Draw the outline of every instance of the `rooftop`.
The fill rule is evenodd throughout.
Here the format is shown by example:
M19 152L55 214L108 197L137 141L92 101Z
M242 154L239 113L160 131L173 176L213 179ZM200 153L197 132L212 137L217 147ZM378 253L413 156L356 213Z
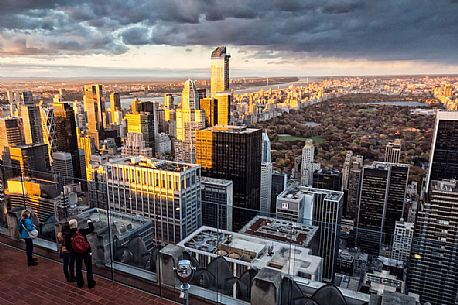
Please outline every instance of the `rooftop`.
M190 169L200 167L200 165L188 163L170 161L166 160L162 160L153 158L148 158L141 156L137 157L133 157L131 158L129 157L113 159L106 165L117 166L131 166L135 167L155 169L176 172L184 172Z
M278 198L283 199L298 201L302 200L302 198L306 195L321 194L325 194L325 200L340 201L343 196L343 192L316 188L301 186L295 186L287 189L278 195Z
M38 257L38 265L33 267L27 266L24 252L1 243L0 244L0 268L3 274L0 278L0 304L6 305L13 304L28 304L32 305L45 304L50 305L59 304L93 304L97 305L106 304L143 304L172 305L177 303L162 298L127 286L110 281L96 275L95 278L97 284L96 288L92 289L85 288L81 289L76 288L75 283L66 283L62 270L62 266L60 263L40 257Z
M232 180L220 179L213 178L202 176L201 179L201 184L203 185L210 184L222 186L228 186L232 184L233 184Z
M252 128L248 128L245 126L221 125L217 125L215 126L206 128L205 131L220 132L228 133L247 134L259 131L259 129Z
M280 271L284 274L289 274L301 278L303 274L321 274L322 262L322 258L311 255L311 250L301 246L292 246L287 242L270 241L263 238L203 226L178 244L186 250L205 255L215 258L222 255L228 262L232 262L250 267L262 268L266 267Z
M290 221L277 219L269 217L256 216L239 232L242 233L259 237L283 242L292 243L306 247L310 247L310 244L318 229L318 227L294 222Z

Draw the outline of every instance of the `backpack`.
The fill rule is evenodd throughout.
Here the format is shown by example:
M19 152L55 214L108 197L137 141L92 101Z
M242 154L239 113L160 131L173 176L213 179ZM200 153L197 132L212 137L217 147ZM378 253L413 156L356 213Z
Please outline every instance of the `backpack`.
M75 252L79 254L83 254L87 252L90 248L90 246L85 236L80 233L78 229L73 236L72 235L71 242L72 248Z

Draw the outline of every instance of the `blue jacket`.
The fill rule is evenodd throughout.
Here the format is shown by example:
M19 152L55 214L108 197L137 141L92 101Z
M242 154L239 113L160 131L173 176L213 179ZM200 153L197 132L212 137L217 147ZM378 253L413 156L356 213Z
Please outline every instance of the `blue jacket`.
M23 221L20 218L19 221L18 228L21 238L26 239L24 238L29 238L28 231L31 231L35 229L35 225L32 222L31 218L29 217ZM24 230L24 226L26 229L27 230ZM21 220L22 222L23 226L21 224Z

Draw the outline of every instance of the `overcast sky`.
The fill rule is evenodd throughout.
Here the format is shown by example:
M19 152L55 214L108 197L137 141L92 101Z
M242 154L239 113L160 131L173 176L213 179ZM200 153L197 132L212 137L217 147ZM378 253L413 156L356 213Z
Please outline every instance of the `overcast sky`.
M211 51L217 45L227 45L231 57L231 76L253 76L286 75L308 76L319 75L356 75L434 73L458 73L458 0L229 0L77 0L0 0L0 76L7 77L99 77L103 76L208 77Z

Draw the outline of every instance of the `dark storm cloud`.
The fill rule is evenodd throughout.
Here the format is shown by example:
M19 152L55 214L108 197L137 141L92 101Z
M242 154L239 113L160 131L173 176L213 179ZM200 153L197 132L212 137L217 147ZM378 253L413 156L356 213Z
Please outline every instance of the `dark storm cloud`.
M115 0L111 1L83 0L77 2L68 0L53 1L43 0L5 0L0 11L0 54L40 54L44 53L61 54L123 53L132 45L162 44L177 46L205 45L212 46L223 44L242 46L249 50L253 56L265 58L300 58L307 56L337 57L346 59L363 58L374 60L407 59L434 60L457 63L458 59L458 1L454 0L321 0L249 0L220 1L216 0L169 0L165 1Z

